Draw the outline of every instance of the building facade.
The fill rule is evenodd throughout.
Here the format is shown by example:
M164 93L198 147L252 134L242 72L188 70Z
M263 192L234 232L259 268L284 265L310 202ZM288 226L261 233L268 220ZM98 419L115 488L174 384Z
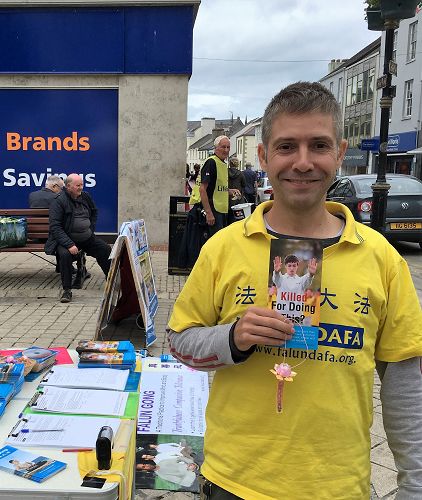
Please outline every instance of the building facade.
M360 149L361 141L372 137L375 133L376 101L376 93L375 88L379 65L380 37L347 60L334 67L331 72L319 81L332 92L341 105L343 118L343 137L348 140L348 148L342 165L339 171L340 175L346 175L369 172L369 156L367 152ZM331 69L334 61L331 61Z
M169 196L183 192L185 171L186 141L185 133L187 109L188 83L192 70L192 50L193 28L200 0L62 0L13 0L0 3L1 30L0 35L0 106L2 116L0 135L3 163L0 197L3 208L26 208L29 191L40 189L50 173L68 174L75 172L84 176L86 190L91 193L99 209L97 232L116 234L122 222L134 219L145 219L150 244L167 243Z

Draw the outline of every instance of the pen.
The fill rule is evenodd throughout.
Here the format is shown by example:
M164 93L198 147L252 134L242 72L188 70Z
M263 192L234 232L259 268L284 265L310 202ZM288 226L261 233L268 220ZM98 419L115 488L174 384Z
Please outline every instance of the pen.
M62 449L62 452L80 452L93 451L93 448L76 448L72 449Z
M23 433L36 432L60 432L66 430L64 429L23 429L19 432Z

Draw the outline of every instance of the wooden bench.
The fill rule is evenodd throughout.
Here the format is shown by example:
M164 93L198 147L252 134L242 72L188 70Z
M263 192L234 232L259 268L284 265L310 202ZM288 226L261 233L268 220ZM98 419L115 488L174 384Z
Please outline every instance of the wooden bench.
M49 209L34 209L26 208L24 209L0 209L0 217L22 217L26 218L27 224L27 241L26 246L1 248L0 252L29 252L46 261L53 265L54 263L40 256L35 254L35 252L44 252L44 246L49 234ZM81 288L83 283L89 276L86 269L86 257L84 252L79 252L76 260L77 266L77 272L72 283L72 288Z

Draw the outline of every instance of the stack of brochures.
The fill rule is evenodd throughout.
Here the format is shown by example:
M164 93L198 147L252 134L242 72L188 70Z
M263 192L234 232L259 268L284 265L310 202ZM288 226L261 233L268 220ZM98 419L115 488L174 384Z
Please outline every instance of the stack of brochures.
M32 380L36 378L38 373L54 365L57 355L57 351L50 349L34 346L14 354L13 357L19 362L25 364L25 376L28 376L27 380Z
M78 368L110 368L134 371L136 364L136 356L133 344L129 341L104 341L104 342L84 340L78 343L76 350L79 354L79 359Z
M6 446L0 449L0 470L17 475L30 480L40 483L66 468L67 464L63 462L21 450L11 446Z
M20 363L0 363L0 416L2 416L8 403L14 396L20 392L24 381L24 365Z

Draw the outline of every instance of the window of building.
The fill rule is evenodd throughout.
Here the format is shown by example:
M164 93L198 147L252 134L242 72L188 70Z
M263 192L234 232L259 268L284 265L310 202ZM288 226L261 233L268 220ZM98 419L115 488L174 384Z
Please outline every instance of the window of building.
M413 80L409 80L405 82L404 91L404 100L403 113L403 117L410 117L412 113L412 107L413 85Z
M415 59L416 55L417 30L417 21L409 25L408 43L407 56L407 61L411 61Z
M368 84L368 100L374 99L373 98L375 81L375 68L371 68L369 71Z
M349 147L357 147L362 140L363 139L371 137L371 114L366 114L357 117L351 118L345 120L344 129L344 138L348 140Z
M365 101L373 99L374 87L375 72L375 68L371 68L360 73L354 76L347 79L346 94L346 106L348 106L359 103Z
M330 82L329 87L330 92L333 93L334 91L334 82Z
M394 31L393 40L393 46L392 59L393 61L397 61L397 43L398 31L396 30Z
M342 102L343 92L343 79L341 76L338 81L337 98L337 99L340 104Z

